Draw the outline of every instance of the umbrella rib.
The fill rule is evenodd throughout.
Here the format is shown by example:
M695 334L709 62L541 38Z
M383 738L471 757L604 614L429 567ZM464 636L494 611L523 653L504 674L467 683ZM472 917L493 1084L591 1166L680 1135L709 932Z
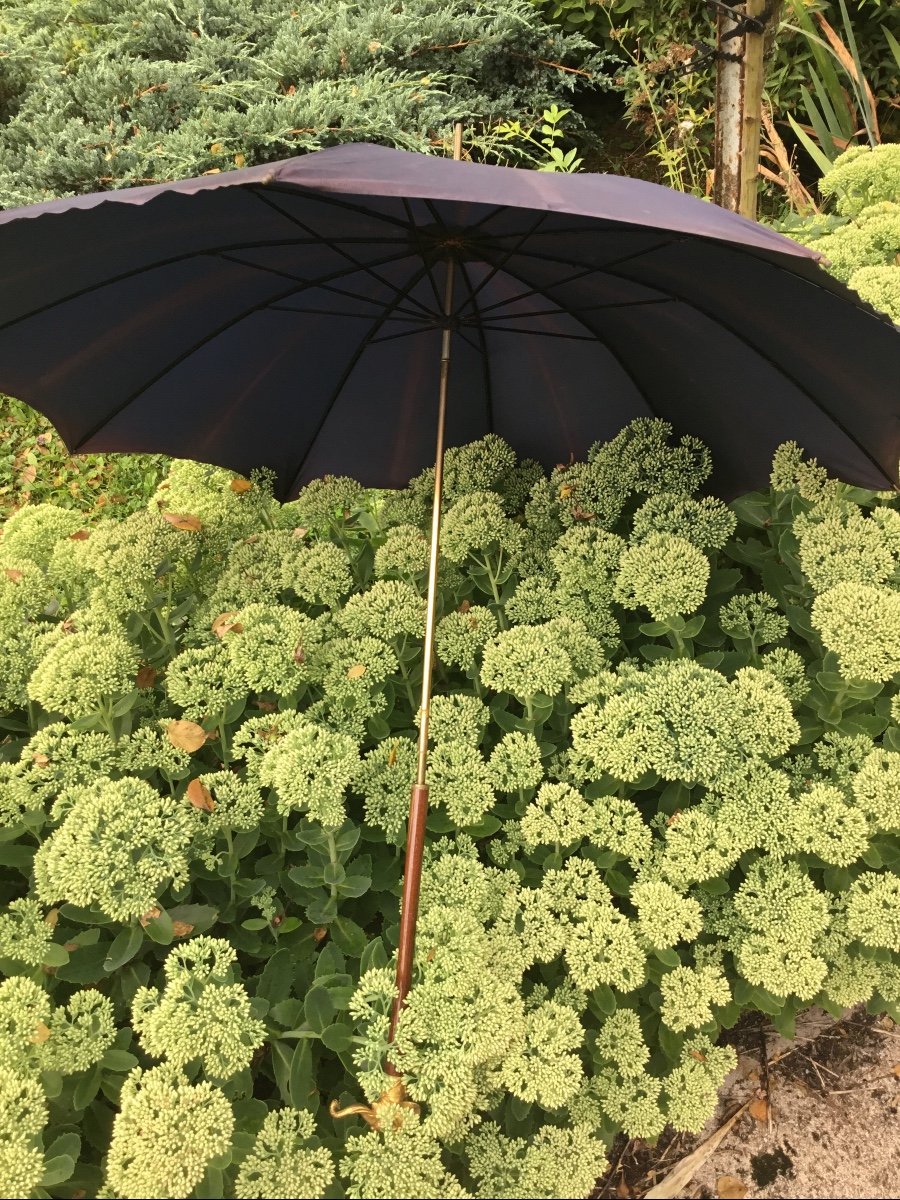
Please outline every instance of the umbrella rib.
M593 266L580 269L571 275L559 280L548 286L559 287L574 282L611 267L617 266L671 244L671 238L652 246L619 257L604 266ZM532 296L545 294L545 289L533 288L531 290L506 300L496 302L492 305L481 308L482 314L499 307L501 308ZM564 265L577 265L546 256L546 260ZM650 285L641 285L647 287Z
M444 301L430 268L429 266L427 277L434 296L438 312L443 314ZM415 236L420 228L417 223L411 206L407 198L403 197L401 199L407 217L408 225Z
M876 469L881 476L888 481L891 488L896 490L897 486L871 454L847 428L844 424L817 400L809 388L746 336L739 333L717 314L713 315L693 299L658 284L645 284L627 274L605 268L597 268L612 276L633 284L652 287L674 300L685 304L725 330L756 353L778 373L791 382L819 411L823 412ZM522 256L555 262L564 261L533 252L523 251ZM624 369L624 365L616 352L605 340L603 344L612 352ZM514 274L507 269L507 274ZM543 293L550 295L548 290Z
M505 251L499 261L493 264L490 271L470 293L467 303L471 303L474 308L477 295L497 274L500 270L504 269L507 262L521 247L527 239L535 233L548 216L548 212L543 212L535 223L527 230L521 236L512 247ZM459 311L463 311L465 303Z
M472 287L471 279L464 263L460 260L459 267L461 276L468 291L475 315L476 325L482 356L482 366L485 394L487 425L489 433L494 431L493 395L489 355L479 310Z
M136 267L74 291L0 324L0 331L10 328L28 319L42 314L70 301L158 269L196 258L221 256L229 250L257 249L310 244L312 240L280 238L255 242L239 242L220 247L211 247L190 251ZM385 263L399 261L409 255L399 254L380 260Z
M301 283L305 281L301 277L290 272L269 266L246 261L230 254L220 254L216 256L230 262L277 276L281 278L290 279ZM346 298L380 306L383 302L372 297L322 283L322 290ZM405 314L425 319L421 314L405 309L397 309ZM389 261L396 262L402 261L403 255Z
M644 390L639 384L633 372L621 356L618 350L612 346L586 322L575 313L570 313L573 319L579 322L589 333L593 334L593 339L605 348L634 388L636 393L646 406L652 416L656 417L660 416L646 395ZM528 282L507 268L505 273L522 285ZM554 298L550 291L546 290L540 294Z
M371 327L356 347L339 378L323 411L320 420L308 441L286 495L290 495L297 483L312 449L339 398L345 384L355 369L366 350L372 343L378 331L389 318L393 312L390 304L373 323ZM404 293L408 292L418 284L428 269L424 264L408 281L397 299L397 303L404 298Z
M825 414L844 435L876 469L881 476L888 481L891 490L897 490L897 482L891 478L863 444L848 430L844 424L816 399L814 393L783 365L779 363L767 352L744 334L739 332L728 322L722 319L720 315L711 313L695 300L660 287L659 290L667 292L673 299L693 308L707 319L719 325L736 339L749 348L773 368L775 372L781 375L794 385L811 403L814 407ZM620 277L636 283L625 275Z
M650 299L630 301L612 302L594 305L579 306L578 311L583 312L605 311L615 309L673 303L671 297L659 297ZM544 316L572 316L571 311L560 308L553 309L535 310L530 312L498 314L494 319L501 320L522 320L533 317ZM464 323L473 320L478 318L465 318ZM482 318L488 310L482 309Z
M268 306L271 311L290 313L298 315L322 315L342 319L351 319L372 320L374 313L363 313L345 312L337 310L328 310L320 308L306 308L298 309L285 304L273 303ZM403 320L409 324L414 324L422 328L434 328L419 314L391 318L398 321Z
M275 192L282 195L291 196L301 195L306 198L354 212L371 219L382 221L402 229L406 227L404 222L398 218L375 212L369 208L341 199L330 193L319 192L312 188L306 188L301 185L284 186L274 183L262 185L250 185L246 190L258 196L262 196L261 187L268 193ZM290 220L297 220L291 214L279 209Z
M317 242L333 249L348 261L354 263L358 269L368 274L378 282L396 293L398 290L396 285L373 271L365 264L361 263L338 245L338 238L333 241L326 238L318 237ZM256 198L312 236L315 236L315 230L295 215L287 212L267 196L255 189L251 189L252 193ZM410 301L422 308L426 313L430 310L413 296L409 296ZM408 246L408 240L403 243ZM405 255L399 257L409 257Z
M122 412L149 389L193 354L254 313L265 309L294 294L301 292L306 288L318 286L320 281L314 280L301 286L287 289L242 311L217 327L171 361L160 371L129 396L119 405L106 415L79 439L78 446L84 445L102 428ZM349 267L323 279L338 278L351 272Z

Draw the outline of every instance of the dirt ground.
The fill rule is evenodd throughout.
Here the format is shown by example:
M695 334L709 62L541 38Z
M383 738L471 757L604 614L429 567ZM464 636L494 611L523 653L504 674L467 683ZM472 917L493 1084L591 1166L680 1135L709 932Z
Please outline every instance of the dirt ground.
M900 1188L900 1028L887 1017L877 1020L856 1009L837 1022L820 1010L812 1010L798 1022L796 1040L785 1042L763 1019L746 1021L735 1030L732 1040L739 1055L738 1066L722 1087L719 1111L699 1136L664 1134L655 1147L623 1139L610 1150L611 1168L599 1183L594 1198L625 1200L675 1198L690 1200L843 1200L870 1197L874 1200L899 1200ZM721 1137L716 1137L735 1113L739 1113Z

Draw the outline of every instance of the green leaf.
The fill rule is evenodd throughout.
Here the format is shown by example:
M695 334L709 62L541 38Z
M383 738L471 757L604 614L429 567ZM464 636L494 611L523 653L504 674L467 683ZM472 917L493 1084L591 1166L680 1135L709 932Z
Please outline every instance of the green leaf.
M64 1154L45 1160L43 1173L40 1184L43 1189L59 1185L69 1179L75 1168L75 1159L69 1155Z
M272 1005L288 998L296 972L293 956L288 949L283 948L276 951L268 961L259 978L256 990L256 996L268 1000Z
M605 1016L611 1016L616 1010L617 1005L615 997L610 987L605 984L599 984L592 992L590 996L591 1005L597 1009Z
M362 954L360 964L360 975L371 969L382 968L388 965L389 959L381 936L370 941Z
M680 1060L684 1046L684 1036L671 1030L664 1022L660 1022L658 1036L660 1049L669 1061L675 1063Z
M103 1068L118 1073L127 1073L140 1064L138 1058L134 1055L124 1050L112 1047L108 1049L104 1054L100 1064Z
M144 933L139 925L133 925L121 931L113 941L103 965L105 971L109 973L118 969L133 958L137 954L144 942Z
M204 1176L191 1194L197 1200L219 1200L225 1193L223 1172L220 1168L210 1165L206 1170Z
M661 949L657 948L652 952L658 961L668 968L675 968L682 965L681 958L675 950L670 948L665 948Z
M370 876L366 875L347 875L342 882L338 884L338 891L343 896L353 898L358 898L367 892L371 886L372 881Z
M367 938L364 929L349 918L338 916L329 927L329 931L335 943L348 957L356 959L361 957L367 948Z
M296 1045L291 1058L289 1076L289 1085L290 1103L295 1108L302 1108L306 1106L313 1087L312 1068L312 1054L310 1041L302 1038Z
M55 968L59 968L65 966L69 961L70 956L68 951L62 946L56 943L48 943L44 950L42 962L44 966Z
M49 1160L62 1155L67 1155L77 1162L81 1149L81 1136L73 1131L62 1134L53 1141L45 1150L45 1158Z
M326 1047L336 1053L341 1053L350 1047L354 1036L352 1027L343 1023L333 1023L322 1030L321 1039Z
M720 877L710 879L702 881L697 885L707 893L713 895L721 895L726 894L729 890L728 884L726 880Z
M689 639L693 639L700 633L704 626L706 618L702 615L697 615L686 622L682 631L682 637Z
M83 945L70 952L68 963L56 969L56 978L61 981L80 985L99 982L107 974L104 966L110 947L109 942L98 942L91 945Z
M0 865L17 871L28 878L31 874L33 861L36 851L36 847L15 843L13 844L0 845Z
M171 917L165 909L160 908L159 915L148 920L144 928L147 935L151 940L161 945L170 945L174 939L174 931Z
M79 1111L87 1108L95 1098L99 1089L102 1077L102 1067L97 1065L79 1079L73 1092L72 1103L73 1108Z
M332 992L327 988L316 984L308 991L304 1000L304 1012L305 1020L314 1031L320 1034L332 1021L337 1011Z
M338 862L328 862L323 869L322 876L324 884L329 887L342 883L346 876L346 872L343 866Z
M214 926L219 916L218 910L213 906L201 904L183 904L167 909L172 921L192 926L192 934L204 933ZM236 853L241 857L236 844Z

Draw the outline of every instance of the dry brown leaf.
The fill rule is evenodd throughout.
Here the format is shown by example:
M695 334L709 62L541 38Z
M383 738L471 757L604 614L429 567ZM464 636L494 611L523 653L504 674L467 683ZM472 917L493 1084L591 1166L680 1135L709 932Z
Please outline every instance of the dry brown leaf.
M149 689L154 686L157 676L157 672L155 668L149 665L144 665L138 670L135 683L138 690L144 690Z
M59 908L51 908L44 917L44 921L51 929L56 927L59 917Z
M273 703L273 702L257 699L253 702L255 707L263 712L271 713L277 711L277 704Z
M239 153L234 156L233 160L237 168L241 168L245 165L246 161L245 155Z
M768 1101L765 1096L758 1096L750 1102L748 1109L751 1116L757 1121L762 1123L768 1121L769 1111L769 1106Z
M564 484L559 488L559 499L566 499L570 498L574 491L574 485Z
M81 529L83 530L78 530L69 536L69 540L78 541L83 541L88 540L90 536L90 532L87 530Z
M720 1200L742 1200L747 1195L748 1187L737 1177L730 1175L721 1175L716 1182L716 1193Z
M23 578L23 571L12 568L6 568L4 573L5 573L6 578L13 582L17 582Z
M209 152L213 154L219 154L223 153L224 149L223 143L219 142L215 142L210 145Z
M742 1105L716 1132L682 1160L657 1184L645 1194L644 1200L673 1200L682 1194L694 1175L711 1156L730 1131L738 1119L746 1110L747 1105Z
M620 1177L616 1186L616 1196L620 1198L620 1200L630 1200L634 1193L632 1189L627 1183L623 1177Z
M892 1066L891 1071L892 1074L900 1079L900 1063L897 1063Z
M313 933L313 937L316 942L320 942L327 936L328 932L327 927L319 926L314 929Z
M171 744L177 748L193 753L204 745L207 739L207 733L199 724L186 720L174 720L169 723L166 729L167 736Z
M308 527L295 527L292 532L292 537L296 539L302 539L307 535L308 531Z
M348 668L346 674L347 678L352 680L360 678L366 674L367 668L365 664L357 663Z
M835 55L850 77L855 80L858 86L864 89L868 100L870 112L873 124L873 132L876 142L880 142L881 139L877 116L875 99L868 81L865 77L860 78L853 56L837 33L820 12L814 12L814 16L830 44Z
M192 806L202 811L209 812L213 812L216 806L209 789L203 784L201 780L195 778L189 783L186 794L188 799Z
M199 518L189 514L181 514L166 512L161 513L162 518L177 529L185 531L198 532L202 530L203 526Z
M293 656L294 661L299 665L305 662L306 658L302 643L298 642L294 649Z
M33 1034L29 1040L32 1044L39 1045L46 1043L52 1033L49 1028L44 1022L40 1021L36 1023Z
M701 1052L697 1050L689 1050L689 1056L700 1062L706 1062L706 1056Z
M36 467L30 464L22 470L20 477L23 482L27 483L31 483L35 482L37 473Z
M36 765L41 767L49 765L50 760L48 755L41 753L35 753L31 756L33 761Z
M464 599L460 604L458 610L460 613L465 614L468 612L471 607L471 603L468 599Z
M161 915L161 911L159 907L154 906L138 918L142 927L146 927L150 921L156 919Z
M173 937L179 938L188 936L194 929L194 925L178 920L172 921Z
M242 494L247 492L251 489L253 485L251 481L245 479L235 478L230 483L230 490L236 494Z
M217 637L221 638L230 632L239 633L243 631L243 625L233 620L237 613L236 611L228 611L220 614L213 622L211 626L212 631Z

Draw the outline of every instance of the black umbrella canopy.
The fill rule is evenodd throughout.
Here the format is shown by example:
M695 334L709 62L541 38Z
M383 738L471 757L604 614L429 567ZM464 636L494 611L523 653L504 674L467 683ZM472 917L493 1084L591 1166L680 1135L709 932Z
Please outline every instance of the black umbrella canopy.
M162 185L82 196L0 213L0 387L46 413L72 450L154 451L214 462L245 473L262 464L274 470L281 499L323 473L347 473L370 485L394 487L433 462L446 261L455 259L447 443L459 445L493 431L547 466L579 456L638 416L659 416L710 444L716 466L712 489L729 496L765 484L774 447L792 438L843 479L872 488L894 487L900 453L900 332L819 267L816 254L771 231L699 200L641 181L602 175L556 175L449 161L368 145L346 145L284 162Z

